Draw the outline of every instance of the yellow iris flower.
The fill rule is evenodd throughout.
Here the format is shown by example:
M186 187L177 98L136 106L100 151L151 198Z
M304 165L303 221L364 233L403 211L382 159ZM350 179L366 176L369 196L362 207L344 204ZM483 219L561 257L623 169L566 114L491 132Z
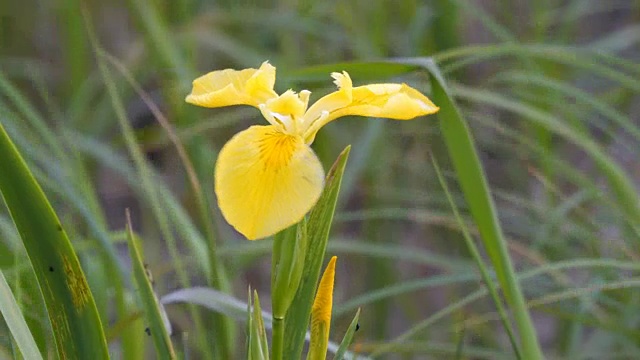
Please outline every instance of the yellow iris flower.
M331 73L339 90L321 98L308 108L310 92L306 90L296 93L290 89L279 96L274 90L276 68L265 61L259 69L213 71L194 80L192 92L185 98L188 103L211 108L235 105L250 105L258 108L270 125L262 126L252 126L234 136L220 151L215 170L215 190L221 211L226 220L238 231L251 240L267 237L300 221L318 200L324 186L324 172L321 163L310 147L319 129L336 118L351 115L407 120L436 112L440 109L420 92L404 84L376 84L354 87L347 72Z

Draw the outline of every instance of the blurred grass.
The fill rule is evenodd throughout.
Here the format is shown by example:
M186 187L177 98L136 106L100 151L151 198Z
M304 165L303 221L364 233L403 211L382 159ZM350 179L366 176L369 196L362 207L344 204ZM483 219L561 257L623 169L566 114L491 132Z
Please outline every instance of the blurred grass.
M83 2L86 15L80 15L78 1L59 0L33 5L29 2L0 2L0 121L20 150L68 232L95 296L115 356L136 353L140 314L129 306L136 294L127 265L124 208L128 206L159 296L189 285L214 287L243 300L249 284L263 296L262 308L268 310L270 240L246 243L225 224L215 208L211 177L217 151L236 131L261 120L259 114L243 109L198 110L182 103L193 77L213 69L255 67L268 58L278 69L278 90L309 88L316 98L332 89L328 73L347 69L356 83L404 81L429 94L429 75L416 67L389 63L399 58L432 57L441 70L473 136L510 254L545 355L550 358L627 358L640 351L638 269L640 231L639 168L640 130L639 2L588 0L484 3L470 0L332 1L222 1L218 2L130 0L126 2ZM475 270L458 223L430 161L432 154L441 166L454 203L472 237L480 239L442 137L436 116L399 123L376 119L347 119L325 126L313 146L327 168L347 144L352 144L327 253L340 255L335 302L334 334L344 335L358 306L362 308L354 347L370 354L410 330L412 334L390 358L511 358L511 347L492 301ZM7 211L0 208L0 265L40 349L54 349L43 301L33 284L35 278ZM166 307L174 329L172 340L179 357L241 356L242 331L213 322L207 310L174 304ZM170 123L189 160L177 152L176 139L155 119L159 110ZM14 345L5 326L0 326L0 354L11 354ZM91 44L87 21L93 23L97 39ZM230 329L227 341L219 336L221 329ZM186 175L189 161L196 178ZM104 53L92 53L96 42ZM153 357L148 342L145 357ZM479 252L487 260L488 248Z

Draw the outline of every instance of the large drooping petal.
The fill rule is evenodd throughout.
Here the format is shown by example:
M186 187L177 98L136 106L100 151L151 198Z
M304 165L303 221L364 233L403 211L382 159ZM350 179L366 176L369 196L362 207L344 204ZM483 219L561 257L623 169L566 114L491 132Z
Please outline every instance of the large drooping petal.
M194 80L192 91L186 98L186 102L196 105L210 108L237 105L251 105L256 107L260 104L264 103L268 100L279 96L273 89L275 81L275 68L267 62L264 62L259 69L250 68L238 71L239 70L228 69L217 71L213 71Z
M300 221L318 200L324 185L324 172L320 162L309 146L305 144L302 137L284 133L274 126L253 126L235 135L222 149L218 157L215 172L215 191L218 198L218 203L224 217L237 230L250 240L267 237Z
M351 81L347 73L343 72L342 74L333 74L340 89L336 92L323 97L314 104L305 115L305 123L310 123L304 135L307 144L312 142L318 130L329 122L337 118L350 115L386 118L401 120L408 120L416 117L436 113L439 109L425 95L405 84L377 84L355 87L351 87ZM340 100L345 101L348 97L349 102L339 107ZM319 109L328 109L324 115L319 114Z

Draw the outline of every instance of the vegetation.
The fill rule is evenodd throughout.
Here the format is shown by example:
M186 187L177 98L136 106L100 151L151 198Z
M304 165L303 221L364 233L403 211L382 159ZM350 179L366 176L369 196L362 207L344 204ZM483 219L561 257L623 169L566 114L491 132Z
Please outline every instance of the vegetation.
M433 359L603 359L634 358L640 353L640 163L637 156L640 148L640 3L631 1L557 0L484 3L472 0L328 1L90 1L0 3L0 260L0 358L147 358L224 359L297 358L309 348L324 352L324 345L302 346L319 280L331 257L337 256L328 356L351 358ZM309 88L312 102L334 90L329 73L347 71L356 85L405 82L428 96L441 110L436 114L405 122L351 117L324 126L311 145L328 175L320 200L303 222L267 239L248 241L225 222L215 199L213 174L218 152L233 135L253 124L266 124L259 112L248 107L198 108L184 102L195 78L212 70L258 68L265 59L278 68L277 92ZM294 280L284 281L276 265L293 258ZM285 320L271 314L283 302L288 303Z

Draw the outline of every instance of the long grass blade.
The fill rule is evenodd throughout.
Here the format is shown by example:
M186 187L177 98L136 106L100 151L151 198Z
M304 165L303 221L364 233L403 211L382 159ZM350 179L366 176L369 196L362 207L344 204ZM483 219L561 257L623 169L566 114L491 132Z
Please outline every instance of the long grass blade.
M460 114L449 92L447 85L437 65L431 60L425 59L422 66L431 73L434 102L439 105L441 109L438 115L440 119L441 131L460 184L466 200L479 231L485 248L496 272L497 277L505 296L506 302L514 315L519 333L522 350L522 357L526 359L542 359L542 353L534 327L520 285L517 280L515 270L508 253L507 246L482 166L475 148L474 142L464 118Z
M358 323L360 314L360 309L358 309L349 327L348 328L346 333L334 357L334 360L342 360L345 356L346 351L351 344L355 333L359 327Z
M0 171L0 190L25 247L45 301L52 327L58 354L61 358L77 358L108 359L108 354L106 341L94 299L75 252L59 219L15 146L0 123L0 157L2 161L2 171Z
M516 356L516 358L521 359L520 350L513 331L511 323L504 308L502 301L499 296L495 284L489 274L489 270L481 257L478 249L470 235L465 223L462 218L449 190L436 159L432 155L431 159L437 176L444 191L460 227L467 247L479 269L483 280L495 304Z
M607 178L615 199L615 205L619 208L636 235L640 237L640 195L635 189L633 184L625 172L602 148L595 140L588 136L576 132L557 118L533 107L491 92L479 92L466 87L457 86L455 91L459 96L492 105L498 108L520 114L528 119L537 123L555 133L564 137L584 150L593 160L600 170Z
M175 359L176 357L165 322L166 316L162 307L157 298L144 265L141 254L138 248L137 239L133 232L129 212L126 212L127 222L127 235L129 251L131 259L134 279L136 284L147 323L146 334L152 337L158 359Z
M7 281L2 272L0 272L0 313L10 330L20 352L25 359L41 360L43 358L38 348L35 340L27 325L24 317Z
M212 288L196 287L194 288L181 289L165 295L161 298L161 302L166 305L178 303L188 303L202 306L210 310L221 313L228 317L241 321L252 321L247 316L247 312L248 304L229 295ZM273 317L271 313L262 309L262 317L264 320L264 325L266 329L272 329ZM332 353L337 353L339 345L330 341L328 347L328 351ZM310 341L310 332L305 330L303 333L303 340ZM354 354L348 351L344 354L346 358L354 358ZM361 354L357 358L361 360L366 360L370 358Z

